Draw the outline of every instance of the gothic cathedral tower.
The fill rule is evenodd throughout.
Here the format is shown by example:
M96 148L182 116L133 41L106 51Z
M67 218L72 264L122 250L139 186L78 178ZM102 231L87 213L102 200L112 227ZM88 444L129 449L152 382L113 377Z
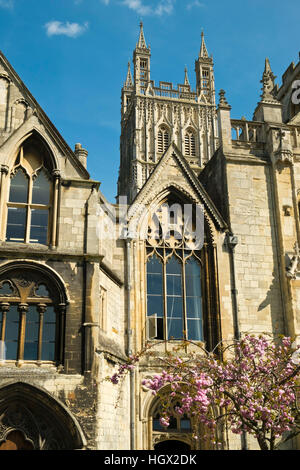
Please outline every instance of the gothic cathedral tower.
M214 79L213 60L208 54L204 39L204 34L202 33L200 53L198 58L195 62L196 82L196 90L192 92L186 68L184 82L173 89L172 83L160 81L158 87L150 77L150 65L151 51L145 40L142 22L139 37L133 56L134 75L132 79L130 64L128 62L128 73L122 91L120 154L120 164L118 186L118 197L127 196L130 204L146 181L156 165L173 141L197 175L213 154L217 147L215 93Z

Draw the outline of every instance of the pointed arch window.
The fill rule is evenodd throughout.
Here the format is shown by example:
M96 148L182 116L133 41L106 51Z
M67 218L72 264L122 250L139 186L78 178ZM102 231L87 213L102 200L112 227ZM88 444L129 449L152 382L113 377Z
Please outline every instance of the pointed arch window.
M196 145L195 134L193 130L189 129L185 134L185 155L188 156L196 156Z
M158 131L158 140L157 147L158 153L163 153L166 151L170 144L170 137L168 128L165 126L161 126Z
M179 340L183 339L205 343L208 349L213 348L218 342L221 337L220 326L215 247L211 242L207 228L202 220L202 231L195 232L195 213L186 215L184 207L190 207L169 200L160 207L151 218L148 229L148 237L146 241L146 326L148 339L165 340ZM165 210L169 215L167 226L163 223Z
M54 232L50 233L51 227L51 218L55 212L53 205L53 199L55 200L55 210L57 205L57 198L53 197L57 190L56 180L53 180L49 166L49 158L46 156L44 147L32 139L28 139L19 151L14 166L9 175L10 178L7 202L7 216L6 223L5 240L9 242L24 243L36 243L46 245L52 241Z
M209 69L204 68L203 70L202 68L202 90L205 95L207 95L210 87L210 78Z
M168 386L164 389L159 391L159 398L155 399L149 411L150 425L150 430L152 427L152 447L157 448L161 443L169 444L176 442L178 447L179 445L184 443L191 448L195 448L196 441L193 441L193 437L192 433L193 429L192 419L185 414L182 414L177 411L181 404L176 401L168 407L168 426L164 426L164 422L160 419L165 416L165 404L169 403L171 391Z
M147 264L146 268L147 274L147 310L149 335L156 339L186 339L198 341L204 341L203 320L203 302L202 298L203 282L203 261L197 243L190 242L189 237L192 227L188 231L187 220L185 221L181 204L169 204L162 205L160 215L155 214L151 221L153 225L149 227L149 237L146 244ZM166 231L161 225L164 217L163 213L169 213L169 223Z

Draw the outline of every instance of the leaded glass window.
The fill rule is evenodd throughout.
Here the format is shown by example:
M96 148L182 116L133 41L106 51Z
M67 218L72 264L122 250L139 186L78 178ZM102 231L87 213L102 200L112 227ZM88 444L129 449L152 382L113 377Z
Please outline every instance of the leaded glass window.
M162 433L192 433L192 425L190 417L188 415L180 413L177 411L181 404L175 402L175 403L169 405L167 414L168 418L168 426L164 426L161 421L161 417L165 415L163 403L168 402L168 398L164 395L166 394L170 395L167 391L162 392L161 398L157 403L152 413L152 431Z
M190 129L186 132L185 137L185 151L184 151L186 156L196 156L196 145L195 134L193 130L191 129Z
M150 228L146 248L147 310L148 337L159 340L180 339L185 339L204 342L202 289L203 281L203 264L200 250L197 244L191 242L186 236L176 237L185 224L183 220L179 221L172 215L170 221L171 230L165 239L162 235L163 231L158 227L156 231ZM153 233L161 234L155 238Z
M13 242L48 244L49 234L49 216L51 209L51 182L48 171L44 165L44 159L42 151L36 146L31 143L25 145L21 148L17 157L15 165L10 176L10 187L7 207L6 241Z
M167 127L163 126L161 126L158 131L157 140L157 147L158 153L163 153L166 151L170 144L170 136Z
M60 336L63 328L62 317L65 304L57 302L57 292L50 286L45 281L41 282L42 275L34 273L24 275L20 272L13 272L10 279L0 279L0 351L1 355L0 360L11 361L44 361L57 362L59 358Z

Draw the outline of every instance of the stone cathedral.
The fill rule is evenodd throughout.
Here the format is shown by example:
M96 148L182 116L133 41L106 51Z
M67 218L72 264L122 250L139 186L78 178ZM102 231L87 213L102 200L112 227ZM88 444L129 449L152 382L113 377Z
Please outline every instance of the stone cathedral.
M300 333L300 106L294 98L294 82L300 79L300 64L290 63L279 86L266 58L261 84L254 84L262 93L251 120L233 118L223 89L215 103L214 64L202 35L199 54L195 61L196 90L192 90L186 69L183 82L174 87L170 82L153 82L150 71L151 54L142 25L121 95L120 164L116 204L110 204L99 189L100 183L87 172L88 153L78 142L72 150L51 122L4 55L0 56L0 449L155 450L163 452L175 447L179 451L212 448L193 439L190 418L174 416L168 429L159 424L160 402L140 384L159 370L155 357L145 357L118 388L107 380L131 353L141 350L150 340L160 356L184 337L211 349L222 339L230 340L246 332L296 335ZM171 220L170 237L162 237L159 218L154 228L151 214L163 214L163 207L201 206L203 213L203 242L200 247L193 237L193 215ZM241 449L240 436L224 436L224 448ZM175 238L174 233L189 223L191 228L187 235ZM292 448L299 448L300 442L292 441ZM250 438L247 446L255 448Z

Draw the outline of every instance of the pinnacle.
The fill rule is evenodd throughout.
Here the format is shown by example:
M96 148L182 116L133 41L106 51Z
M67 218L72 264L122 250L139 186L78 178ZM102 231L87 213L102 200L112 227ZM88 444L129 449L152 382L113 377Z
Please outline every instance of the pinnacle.
M138 48L147 49L147 47L144 35L143 27L143 23L141 20L140 25L140 30L139 39L137 45Z
M267 72L272 72L269 60L266 56L265 61L265 67L264 71Z
M202 30L201 35L201 47L199 57L202 58L207 58L209 57L207 49L204 38L204 33Z
M190 82L189 81L187 68L185 66L185 74L184 85L190 85Z
M227 109L231 109L231 106L229 105L225 96L225 90L221 89L219 93L220 98L219 103L219 108Z
M133 86L132 74L131 73L130 62L128 62L128 68L127 75L126 79L125 84L126 87L130 87Z
M269 59L267 57L265 60L265 66L261 82L263 85L262 90L263 92L261 96L262 100L273 100L274 98L273 94L273 90L275 85L275 80L276 76L273 73L271 68Z

